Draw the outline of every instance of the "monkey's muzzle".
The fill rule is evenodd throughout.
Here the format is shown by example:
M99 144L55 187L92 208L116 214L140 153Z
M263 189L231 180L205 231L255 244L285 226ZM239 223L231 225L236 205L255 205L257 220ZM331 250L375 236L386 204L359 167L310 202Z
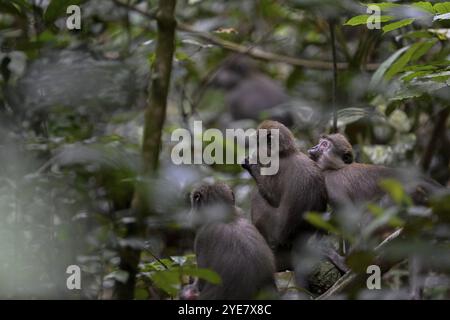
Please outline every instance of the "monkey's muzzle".
M319 158L320 152L320 150L319 145L317 145L313 147L308 150L308 153L311 159L315 161Z
M250 162L248 157L246 157L241 165L242 167L243 168L248 171L250 170Z

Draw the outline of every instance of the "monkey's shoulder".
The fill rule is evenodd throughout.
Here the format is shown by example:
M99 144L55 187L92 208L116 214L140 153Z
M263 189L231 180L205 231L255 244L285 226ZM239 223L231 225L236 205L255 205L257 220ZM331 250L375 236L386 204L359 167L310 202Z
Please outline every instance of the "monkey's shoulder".
M373 180L377 180L389 177L395 177L395 170L387 167L369 164L357 163L353 163L337 170L326 170L325 173L326 177L333 178L341 177L339 178L347 177L352 179L352 180L361 178L364 180L370 179Z
M321 171L317 164L302 152L296 152L286 157L281 159L280 167L284 166L289 170L294 170L300 173L307 173L312 176L322 176ZM290 172L291 174L294 172Z

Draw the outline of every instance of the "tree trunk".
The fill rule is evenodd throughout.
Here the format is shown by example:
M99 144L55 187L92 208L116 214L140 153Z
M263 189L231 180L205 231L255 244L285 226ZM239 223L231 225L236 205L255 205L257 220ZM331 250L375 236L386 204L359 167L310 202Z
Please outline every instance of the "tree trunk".
M167 99L169 90L173 56L175 48L175 35L176 21L174 16L176 0L159 0L158 10L156 16L158 26L155 61L153 65L151 86L149 90L150 94L149 103L145 111L145 119L142 152L143 167L142 178L149 177L156 174L161 146L161 137L166 115ZM125 283L116 281L115 297L119 299L133 299L136 280L142 247L133 245L131 241L126 241L119 251L120 259L120 269L128 274ZM152 209L146 200L146 185L137 185L133 199L132 209L135 214L135 222L127 225L126 240L142 240L145 234L145 220L151 213Z

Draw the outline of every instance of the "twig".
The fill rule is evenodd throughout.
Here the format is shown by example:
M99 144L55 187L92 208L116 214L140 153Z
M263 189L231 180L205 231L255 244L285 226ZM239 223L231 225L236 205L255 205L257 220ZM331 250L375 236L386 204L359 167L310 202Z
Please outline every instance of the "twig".
M336 54L335 31L335 24L332 20L329 23L330 36L332 52L333 68L332 92L332 102L333 118L333 122L332 129L333 133L337 133L337 118L338 118L337 114L336 97L337 93L336 89L337 85L337 58Z
M167 265L159 258L146 246L145 248L144 248L147 253L148 253L159 263L167 270L169 269Z
M207 32L200 31L189 25L179 21L177 21L177 28L178 30L190 33L197 37L210 43L231 51L248 55L256 59L274 62L279 62L288 64L299 67L322 70L333 70L333 62L308 59L295 58L263 50L249 46L241 45L234 42L223 39ZM130 10L140 14L150 19L155 19L156 16L154 12L147 12L132 6L128 6L118 0L112 0L116 5L127 8ZM375 63L365 65L365 70L376 70L380 64ZM341 62L337 64L337 69L348 69L349 63Z
M315 299L318 300L324 300L329 298L336 294L340 293L346 288L355 282L359 274L352 271L348 271L345 275L340 278L332 287L320 296ZM399 237L403 229L398 229L381 242L377 247L375 247L374 251L379 253L382 249L386 247L387 244L391 242L395 239ZM387 266L387 270L388 270L397 263Z

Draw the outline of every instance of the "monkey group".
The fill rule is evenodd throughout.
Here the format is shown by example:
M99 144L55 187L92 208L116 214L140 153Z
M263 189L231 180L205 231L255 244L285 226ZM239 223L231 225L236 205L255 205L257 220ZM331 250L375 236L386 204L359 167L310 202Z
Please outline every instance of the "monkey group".
M204 184L194 189L190 194L191 208L196 215L201 214L203 223L196 235L194 249L199 267L213 270L221 276L222 282L216 285L199 280L197 287L200 299L252 299L261 294L271 294L276 297L274 272L293 268L293 253L295 241L316 231L304 218L307 212L326 212L328 203L334 211L347 203L359 204L363 202L380 200L385 195L379 184L380 180L387 178L396 178L407 185L406 189L416 204L423 204L428 201L428 197L442 187L432 179L424 177L406 177L398 170L377 165L355 163L352 146L343 134L332 134L322 136L317 145L308 150L309 156L297 149L294 137L290 130L280 122L267 120L259 125L258 130L279 130L279 171L274 175L260 175L260 163L252 164L247 158L241 166L250 173L255 182L256 187L251 196L250 220L236 207L234 195L230 187L224 183ZM338 267L343 261L333 261L333 257L341 257L335 253L328 255L324 249L325 255Z

